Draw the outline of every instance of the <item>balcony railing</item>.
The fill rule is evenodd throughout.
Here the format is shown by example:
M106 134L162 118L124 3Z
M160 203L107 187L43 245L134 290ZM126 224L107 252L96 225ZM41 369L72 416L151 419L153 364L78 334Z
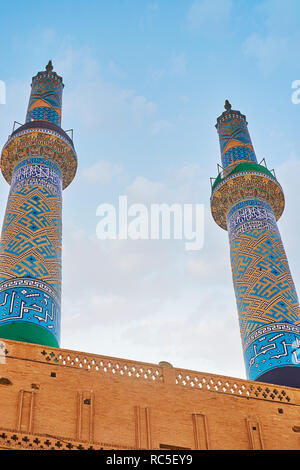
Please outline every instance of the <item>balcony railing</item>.
M212 190L213 188L217 182L219 182L227 176L239 165L243 163L252 163L254 162L249 162L249 160L242 160L244 161L239 160L234 162L229 165L224 169L221 165L217 164L218 175L214 178L215 177L210 177L211 187ZM268 168L264 157L258 164L259 165L263 166L273 175L276 180L276 176L275 171L274 169L270 169Z

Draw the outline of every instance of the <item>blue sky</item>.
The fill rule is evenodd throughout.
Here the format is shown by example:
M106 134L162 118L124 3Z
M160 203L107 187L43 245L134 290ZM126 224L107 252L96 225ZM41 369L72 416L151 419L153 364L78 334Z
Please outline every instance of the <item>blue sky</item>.
M79 160L78 173L73 183L64 193L64 226L62 347L152 362L166 360L177 366L227 375L245 377L230 268L227 234L214 224L209 212L210 176L216 176L216 164L220 162L218 138L215 127L216 117L222 113L225 99L247 116L251 138L259 161L265 157L269 168L274 168L286 194L286 210L279 225L296 285L300 285L298 234L300 226L298 184L300 172L300 146L299 140L300 106L292 103L292 82L300 78L298 45L300 37L298 25L300 6L298 0L186 0L158 1L130 0L92 1L18 1L1 3L1 49L0 79L6 83L6 105L0 105L0 139L3 146L15 120L24 123L32 77L52 59L55 71L65 79L62 128L74 128L74 140ZM98 241L95 236L97 222L96 209L100 203L115 203L125 193L132 202L202 203L206 207L204 248L198 252L186 252L179 241ZM9 186L1 179L0 188L2 219Z

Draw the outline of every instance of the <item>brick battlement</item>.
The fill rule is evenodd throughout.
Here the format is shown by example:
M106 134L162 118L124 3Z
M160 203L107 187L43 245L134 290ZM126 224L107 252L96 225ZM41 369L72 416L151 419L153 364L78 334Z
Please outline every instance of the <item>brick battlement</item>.
M154 364L75 351L7 340L0 340L0 448L39 449L104 449L157 449L164 448L213 449L300 449L299 421L300 389L273 385L173 367L167 363Z
M146 384L153 384L157 385L166 383L170 385L184 387L188 389L208 391L242 397L274 401L290 404L300 404L300 390L289 387L285 387L240 379L231 377L177 368L170 366L161 366L156 364L130 360L64 349L53 348L25 343L4 340L0 340L0 358L9 357L38 362L76 369L85 370L116 379L127 380L137 380Z

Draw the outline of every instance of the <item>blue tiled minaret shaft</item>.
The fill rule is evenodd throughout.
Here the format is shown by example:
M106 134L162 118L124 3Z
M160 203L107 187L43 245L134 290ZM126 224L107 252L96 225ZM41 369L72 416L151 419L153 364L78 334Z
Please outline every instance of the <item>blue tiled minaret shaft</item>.
M4 178L11 185L2 229L0 245L0 337L15 340L59 347L60 341L61 267L62 223L62 190L70 184L76 173L77 159L72 140L61 127L62 79L54 71L50 60L45 71L39 72L32 80L32 88L26 118L26 123L13 132L4 146L1 156L1 168Z
M226 100L225 105L226 110L217 120L216 126L219 136L221 153L222 171L216 179L212 187L211 204L212 215L219 226L228 231L230 247L230 255L233 281L236 299L247 379L300 388L300 315L299 302L278 228L277 221L284 210L284 196L283 191L274 174L263 165L258 164L247 127L246 117L239 112L231 109L230 103Z

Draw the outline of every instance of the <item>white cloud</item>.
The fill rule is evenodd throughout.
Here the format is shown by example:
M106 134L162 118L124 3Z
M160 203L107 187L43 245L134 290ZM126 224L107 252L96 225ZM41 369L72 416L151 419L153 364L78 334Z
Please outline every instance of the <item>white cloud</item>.
M81 230L65 236L63 251L64 280L63 311L63 347L81 349L96 353L157 363L161 360L166 360L179 367L243 377L244 372L234 295L231 277L227 234L215 225L206 207L204 248L198 252L186 252L182 240L111 240L101 241ZM158 181L152 181L142 176L136 178L125 190L129 203L173 202L182 201L188 202L199 201L200 189L208 186L208 182L203 180L200 167L186 166ZM197 195L193 190L197 186Z
M159 133L164 130L168 129L172 127L172 123L167 120L158 120L154 122L153 122L152 126L151 124L150 133L151 135L155 135Z
M261 34L254 33L248 36L243 45L244 50L245 54L249 56L254 58L257 62L258 66L262 72L267 73L278 67L280 64L286 60L286 53L289 48L289 42L287 38L274 35L268 35L264 37Z
M132 89L121 88L104 80L102 76L100 63L91 56L89 51L84 49L75 51L71 47L67 51L63 51L62 55L55 60L55 69L63 72L64 80L69 85L64 89L63 122L69 122L72 127L80 127L81 131L114 133L118 131L125 132L131 131L151 121L157 110L157 104Z
M62 347L151 362L167 360L176 366L236 376L244 376L234 296L231 281L227 235L213 223L206 206L205 231L205 244L202 251L193 253L184 251L184 241L170 240L129 240L99 241L77 222L73 230L64 230L63 248ZM57 72L63 75L66 86L64 93L63 118L67 128L71 126L80 129L81 135L94 135L98 138L101 131L114 134L144 126L157 132L168 129L172 123L157 118L157 104L137 90L125 89L103 81L100 64L92 58L88 50L62 47L60 56L52 58ZM155 182L141 176L135 178L125 191L131 202L199 202L199 195L208 193L209 181L203 179L201 167L185 166ZM95 183L101 180L110 181L121 169L108 162L99 161L83 171L82 176ZM16 98L8 109L13 119L18 119L18 112L25 116L30 87L26 81L26 92L19 87L16 91ZM50 30L45 36L47 41L54 37ZM14 88L11 84L8 88L8 97Z
M111 163L103 160L102 160L87 168L83 168L82 174L83 178L88 182L92 184L97 183L107 184L112 181L113 178L121 173L122 169L120 166Z
M164 78L181 77L185 77L187 70L187 63L186 59L185 54L181 53L177 54L173 53L170 57L166 59L164 66L160 67L156 67L150 66L148 72L150 79L156 82Z
M219 34L227 23L229 19L232 7L232 0L195 0L190 7L187 13L186 20L187 28L192 31L197 31L205 33Z
M148 203L155 202L159 200L163 200L166 196L166 187L165 183L152 181L142 176L138 176L133 182L132 184L128 185L125 192L131 202Z
M192 100L187 96L185 95L180 95L179 97L178 95L178 99L182 102L184 103L188 103Z
M155 81L159 81L162 77L164 77L166 73L166 69L164 68L156 68L150 67L149 71L149 75L151 79L151 80Z
M152 24L159 12L159 4L156 2L151 2L146 5L145 11L141 18L140 17L139 24L138 24L140 29L143 29Z
M122 79L126 77L126 75L116 63L112 60L110 60L108 66L109 71L115 76L120 79Z
M245 40L243 44L244 53L248 56L253 58L257 63L258 67L263 73L268 74L279 68L290 64L294 66L298 54L299 34L298 22L299 12L299 0L287 0L284 4L284 8L281 0L266 0L255 5L252 14L256 18L259 25L260 31L252 32Z
M186 74L186 59L184 54L180 54L178 55L172 55L171 59L170 60L170 67L171 73L175 75L182 76Z
M298 253L299 251L299 237L300 217L299 207L300 203L299 183L300 165L300 159L295 156L290 158L285 162L275 169L276 175L283 189L285 197L285 210L278 224L287 255L292 274L299 297L300 297L300 266Z

